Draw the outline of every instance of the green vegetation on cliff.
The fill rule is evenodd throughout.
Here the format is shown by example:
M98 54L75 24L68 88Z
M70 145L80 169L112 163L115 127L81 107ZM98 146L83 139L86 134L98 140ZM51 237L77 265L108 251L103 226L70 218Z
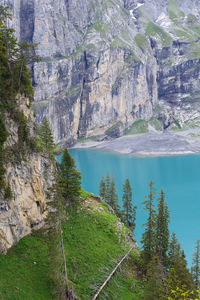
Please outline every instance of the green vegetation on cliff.
M9 158L9 162L15 160L19 161L25 158L25 142L27 147L30 150L36 149L35 139L29 136L28 124L28 120L27 118L20 109L17 100L17 95L19 94L23 95L31 100L33 96L33 87L30 79L31 74L28 67L28 63L39 60L38 58L33 55L35 45L30 44L26 42L22 43L18 43L14 33L16 32L6 26L7 22L11 17L8 7L0 6L0 137L0 191L5 199L11 197L12 195L10 187L6 182L4 178L6 159ZM11 148L5 148L6 141L9 135L5 120L6 116L13 120L17 125L18 139L18 143Z
M170 43L172 39L171 36L160 27L152 22L149 22L149 23L146 29L146 35L149 36L155 36L153 37L159 36L162 42L163 46L169 46Z
M127 130L126 135L139 134L143 133L147 133L148 131L148 123L144 120L137 120L139 121L135 121L131 127Z

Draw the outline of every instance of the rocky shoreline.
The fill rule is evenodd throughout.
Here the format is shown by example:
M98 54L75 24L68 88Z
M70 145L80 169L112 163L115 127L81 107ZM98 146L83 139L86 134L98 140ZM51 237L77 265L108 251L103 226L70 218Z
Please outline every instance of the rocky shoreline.
M117 152L123 154L128 154L132 153L137 155L146 156L171 155L191 154L200 152L200 128L199 128L176 132L159 132L125 136L109 141L104 141L100 142L94 141L79 142L72 148L91 148L100 149L108 151L112 151Z

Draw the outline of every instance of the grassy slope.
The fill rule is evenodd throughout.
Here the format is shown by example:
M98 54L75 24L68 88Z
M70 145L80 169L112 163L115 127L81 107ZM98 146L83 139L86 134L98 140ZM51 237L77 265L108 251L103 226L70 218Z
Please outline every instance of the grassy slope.
M52 299L50 288L51 284L50 280L48 276L49 273L48 266L49 265L47 251L48 251L47 246L44 239L41 235L41 232L37 232L28 237L23 238L17 245L11 248L6 256L2 255L0 257L0 299L7 300L37 300Z
M97 288L102 284L121 257L130 249L130 245L123 242L128 229L120 223L116 216L109 212L109 207L102 201L94 197L90 197L79 207L78 214L72 210L68 213L67 220L63 226L64 241L66 253L68 271L68 275L75 292L82 299L89 299L94 295ZM37 300L53 299L51 292L51 282L48 275L49 271L48 251L45 238L40 231L31 236L23 238L18 244L8 251L6 256L0 255L0 299ZM113 277L99 298L100 299L142 299L142 290L141 283L136 281L136 274L135 263L138 259L138 253L135 249L128 260L124 262L122 268Z
M135 121L129 129L127 130L126 135L139 134L143 133L147 133L148 131L148 123L146 121L142 120L137 120L139 121Z
M95 293L97 289L105 280L115 265L126 252L130 249L130 245L124 243L125 234L129 230L124 226L122 226L121 231L119 228L121 224L116 216L110 213L107 205L96 198L91 198L86 200L80 210L77 218L70 211L68 222L65 223L64 228L64 237L68 268L69 278L73 283L74 289L81 298L82 299L90 299ZM138 258L138 253L134 250L129 261L129 266L131 266L131 270L127 267L122 272L118 272L113 278L99 299L137 299L138 290L136 288L136 292L134 295L131 288L134 284L136 280L135 262ZM117 290L116 287L116 281L117 283Z
M99 299L103 300L107 299L108 300L112 299L113 300L127 300L125 299L132 300L142 300L146 294L146 292L144 284L145 283L140 280L138 280L135 271L135 263L138 259L135 254L136 253L132 253L128 259L123 264L121 268L117 271L108 284L103 290L100 295Z

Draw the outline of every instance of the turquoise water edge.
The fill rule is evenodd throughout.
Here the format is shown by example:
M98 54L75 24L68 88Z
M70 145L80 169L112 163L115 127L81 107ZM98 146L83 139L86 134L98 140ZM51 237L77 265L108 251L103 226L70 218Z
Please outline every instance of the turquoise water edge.
M71 149L70 152L75 161L78 168L82 174L82 185L84 189L97 195L98 193L100 179L108 173L114 176L119 197L121 203L122 193L122 186L126 178L130 179L133 192L133 202L138 206L135 235L138 242L140 244L141 235L143 231L143 225L146 220L146 216L141 204L144 200L149 191L149 181L153 180L158 191L163 187L166 195L166 200L168 204L171 218L170 227L171 232L175 232L185 252L189 266L191 266L192 256L194 250L195 242L200 236L200 154L191 155L147 157L136 157L132 155L124 155L100 150L86 149Z

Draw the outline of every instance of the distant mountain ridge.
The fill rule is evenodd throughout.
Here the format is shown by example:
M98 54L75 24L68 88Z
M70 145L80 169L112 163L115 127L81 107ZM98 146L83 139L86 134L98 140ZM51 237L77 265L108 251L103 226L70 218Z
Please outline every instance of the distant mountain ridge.
M154 115L163 119L175 119L180 126L196 126L200 119L200 110L199 105L200 91L200 5L199 1L161 0L87 0L83 1L73 0L62 0L58 2L47 0L43 0L42 4L35 0L1 0L0 3L11 5L14 17L13 25L20 40L26 40L39 43L38 52L43 61L32 66L33 82L35 89L35 101L33 106L37 114L37 120L41 121L44 116L48 117L56 140L70 144L79 138L84 137L103 135L111 126L117 126L114 136L119 136L138 119L148 120Z

